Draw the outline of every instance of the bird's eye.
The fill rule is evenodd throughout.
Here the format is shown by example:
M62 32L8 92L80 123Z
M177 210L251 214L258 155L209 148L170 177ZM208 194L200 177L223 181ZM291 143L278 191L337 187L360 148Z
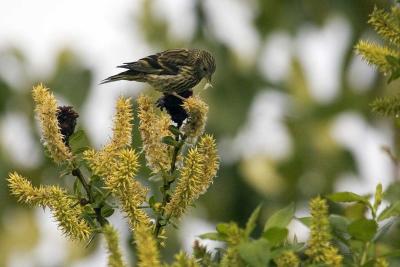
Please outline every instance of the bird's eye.
M203 67L203 71L207 71L207 68L205 67Z

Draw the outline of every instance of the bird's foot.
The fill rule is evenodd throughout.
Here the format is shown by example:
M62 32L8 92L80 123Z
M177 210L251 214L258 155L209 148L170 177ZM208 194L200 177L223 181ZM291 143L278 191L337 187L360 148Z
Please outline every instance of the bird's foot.
M174 96L184 101L186 100L186 98L182 96L175 92L171 92L173 93L170 93L170 95Z

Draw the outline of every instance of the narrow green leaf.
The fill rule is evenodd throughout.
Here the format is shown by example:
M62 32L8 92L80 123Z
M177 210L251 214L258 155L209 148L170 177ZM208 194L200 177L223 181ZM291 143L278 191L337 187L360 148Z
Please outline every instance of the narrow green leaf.
M313 217L301 217L299 218L295 218L299 221L304 225L307 227L310 227L311 226L312 218Z
M101 210L101 215L106 218L110 216L114 213L114 209L111 207L107 205L106 205L102 207Z
M226 239L226 237L219 234L220 233L214 232L209 232L211 233L206 233L198 236L199 238L204 239L212 240L217 241L225 241Z
M245 237L249 237L253 230L255 229L257 220L259 216L261 209L261 205L262 204L258 205L256 209L253 211L246 224L245 231Z
M175 137L170 136L166 136L162 138L162 143L175 147L179 144L178 143L174 138Z
M332 194L331 194L325 197L335 202L358 202L363 203L367 205L369 205L368 199L367 198L351 192L340 192Z
M182 134L176 126L170 125L168 128L171 133L175 136L179 136L182 135Z
M153 175L148 178L149 181L153 182L157 182L162 180L162 175L160 173L156 173L158 174Z
M279 245L286 240L288 234L288 230L287 228L273 227L272 227L263 233L263 238L267 239L271 245L271 246L275 246Z
M348 231L351 236L355 239L360 240L366 242L371 240L375 235L377 231L378 226L374 220L369 220L364 218L353 221L348 227Z
M373 240L375 242L377 241L387 233L390 229L393 224L396 223L396 220L392 220L382 225L384 226L379 227L378 231Z
M89 145L89 141L84 131L82 130L78 130L69 137L69 145L73 154L79 154L83 153L87 149Z
M280 210L279 210L270 217L267 221L264 227L264 232L270 228L275 227L285 228L290 222L292 219L294 215L295 211L295 206L293 202L286 207Z
M381 212L379 216L378 217L378 221L381 221L394 216L400 216L400 201L396 201L396 202L389 206Z

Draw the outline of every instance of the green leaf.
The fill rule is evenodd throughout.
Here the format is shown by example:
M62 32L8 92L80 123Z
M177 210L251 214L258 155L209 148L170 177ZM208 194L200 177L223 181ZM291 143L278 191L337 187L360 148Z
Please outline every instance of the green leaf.
M391 55L386 55L385 57L388 63L394 67L399 66L399 59Z
M312 217L301 217L299 218L295 218L299 221L304 225L308 227L312 226L311 225L312 219Z
M166 136L162 138L162 143L175 147L179 146L178 145L178 142L173 138L175 137L170 136Z
M379 227L379 228L376 235L375 236L373 240L375 242L377 241L387 233L391 227L396 221L397 220L392 220L388 222L383 225L384 226Z
M346 217L334 214L330 215L329 216L329 220L330 224L333 228L343 232L346 232L347 230L347 228L350 222L349 221Z
M243 261L252 267L268 266L271 259L270 246L267 240L262 239L254 241L243 243L238 246L239 254Z
M383 257L400 257L400 249L395 249L391 251L383 254L383 255L380 256Z
M270 228L275 227L285 228L290 222L291 221L293 217L295 212L295 207L293 202L286 207L280 210L279 210L270 217L267 221L264 227L264 232Z
M150 207L153 207L156 202L155 196L154 195L150 197L148 201Z
M396 201L396 202L389 206L384 210L382 211L378 217L378 221L381 221L394 216L400 216L400 201Z
M358 202L363 203L369 206L369 203L367 198L351 192L340 192L332 194L331 194L325 197L335 202Z
M114 209L108 205L104 205L101 209L101 213L102 217L106 218L110 216L114 213Z
M75 195L79 198L83 197L82 196L82 191L80 191L84 188L83 187L81 183L78 178L76 178L73 185L73 191Z
M171 133L175 136L177 137L178 136L182 135L182 134L176 126L172 125L171 124L168 128Z
M263 233L263 238L267 239L271 245L272 246L276 246L280 244L284 241L286 240L288 234L288 230L287 228L273 227L272 227Z
M199 238L204 239L212 240L217 241L225 241L226 239L226 237L216 232L209 232L211 233L206 233L198 236Z
M371 240L375 235L377 231L377 227L378 227L375 221L363 218L353 221L348 227L348 231L351 236L355 239L367 242Z
M400 192L400 182L394 182L390 184L384 193L384 199L385 199L392 203L397 202L395 201L399 200Z
M79 154L83 153L87 149L89 145L89 141L84 131L82 130L78 130L70 136L69 141L69 145L73 154Z
M249 237L252 232L255 228L256 226L256 222L259 216L261 209L261 204L257 206L257 208L253 211L246 224L245 231L245 236L248 237Z
M156 173L158 174L153 175L147 179L150 181L153 182L157 182L162 180L162 175L160 173Z

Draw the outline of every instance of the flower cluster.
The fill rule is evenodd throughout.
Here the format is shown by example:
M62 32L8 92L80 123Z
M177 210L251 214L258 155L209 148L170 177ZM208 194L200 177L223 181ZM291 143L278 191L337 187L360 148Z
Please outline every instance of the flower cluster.
M119 240L117 231L109 224L108 224L103 227L102 231L106 240L107 245L108 257L108 266L111 267L127 267L126 263L122 260L122 255L119 246Z
M310 207L312 219L311 228L311 234L310 238L308 242L308 247L305 253L310 257L313 263L324 263L329 266L336 267L342 266L342 257L336 248L332 246L331 241L332 237L328 217L328 207L325 199L319 198L321 197L316 197L310 201Z
M34 101L36 105L35 112L38 119L40 123L42 131L42 139L44 144L53 160L58 164L66 162L70 163L73 159L73 156L70 150L64 142L64 138L61 132L58 120L57 121L58 111L57 102L53 94L49 90L49 89L40 84L33 88L32 93Z
M299 259L296 254L292 251L285 251L276 259L275 260L277 267L298 267L300 263L299 260Z
M199 196L205 192L212 182L215 176L219 166L219 159L217 155L215 141L213 137L209 135L201 137L196 147L189 149L188 153L184 161L184 165L180 171L180 176L175 190L170 201L165 208L168 217L180 218L182 214L186 211L187 207L191 205Z
M30 205L46 207L50 208L59 225L59 227L65 235L73 239L84 240L88 238L91 232L89 225L80 217L83 211L81 206L76 205L76 199L73 197L67 194L65 190L57 186L42 186L38 188L33 187L31 183L25 178L15 172L9 174L8 181L11 194L17 197L19 202L22 202Z
M170 124L170 119L166 113L157 114L156 110L150 97L141 94L137 101L138 105L139 129L143 144L143 148L148 166L153 172L165 171L169 170L171 163L171 147L163 143L162 142L162 138L170 134L168 128Z

